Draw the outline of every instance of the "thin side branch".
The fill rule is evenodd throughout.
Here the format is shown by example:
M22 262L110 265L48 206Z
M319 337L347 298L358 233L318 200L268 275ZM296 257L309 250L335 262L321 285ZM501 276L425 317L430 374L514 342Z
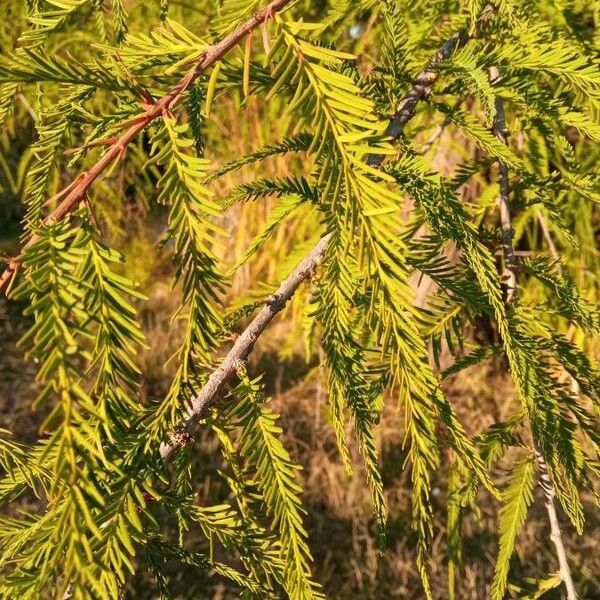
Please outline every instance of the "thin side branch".
M551 255L553 259L556 263L559 271L562 275L562 268L560 262L560 255L558 251L557 247L553 239L549 228L546 220L542 211L538 207L537 213L537 217L545 239L548 245L549 250Z
M291 0L273 0L270 4L255 13L249 20L242 24L216 44L209 47L200 59L168 93L156 102L146 105L146 110L135 119L132 124L122 135L117 138L107 151L90 170L80 176L74 183L70 184L68 192L61 191L50 201L63 198L54 211L44 220L45 224L55 223L77 209L93 183L112 163L120 158L129 144L154 120L166 114L181 98L183 94L201 74L219 60L258 26L288 4ZM20 256L12 259L0 277L0 293L6 292L20 267L23 253L37 241L37 236L33 235L22 249Z
M550 537L555 547L559 565L560 575L566 589L568 600L577 600L578 596L574 586L560 527L555 504L555 492L544 453L532 435L534 451L538 465L540 479L539 484L543 491L545 506L549 520L551 533ZM517 297L516 276L516 261L513 242L509 196L510 189L508 168L501 162L500 167L500 193L499 202L504 262L505 262L504 275L507 289L506 294L506 303L510 305ZM494 132L500 141L507 144L507 134L504 107L501 99L496 97L495 103L496 115L494 126ZM497 67L490 67L489 72L491 82L497 81L500 76Z
M304 281L314 276L316 269L323 261L330 235L325 235L294 270L290 276L282 282L277 291L269 299L236 341L220 365L210 376L207 382L198 394L193 399L185 420L172 437L170 444L162 443L160 451L163 460L168 461L181 446L193 440L196 427L199 421L206 416L207 412L215 403L218 399L224 383L240 369L244 366L258 339L275 317L284 307Z
M407 95L399 102L394 115L390 121L385 134L395 141L400 138L406 125L415 115L417 106L420 101L428 97L434 84L439 78L440 74L436 67L443 61L447 59L457 50L463 47L473 36L466 27L456 32L453 36L446 40L429 61L426 66L417 76ZM366 162L371 166L379 166L383 161L386 155L374 154L368 157ZM487 5L477 20L477 26L488 19L494 10L491 5Z
M540 486L543 490L545 507L548 514L550 526L550 537L555 547L559 565L560 576L566 588L568 600L577 600L578 596L573 581L565 547L563 542L561 529L557 514L555 503L555 492L553 484L548 471L548 464L541 449L536 445L534 450L538 465L540 480Z

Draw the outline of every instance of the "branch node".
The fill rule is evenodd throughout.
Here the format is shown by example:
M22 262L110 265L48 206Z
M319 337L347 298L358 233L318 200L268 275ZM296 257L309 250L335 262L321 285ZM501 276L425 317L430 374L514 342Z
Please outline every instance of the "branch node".
M172 445L176 447L183 447L192 444L194 440L194 436L189 432L185 424L178 427L171 436Z
M279 294L276 293L269 296L266 301L266 304L270 307L276 310L281 310L285 305L286 299Z
M245 362L242 358L238 358L233 361L232 368L232 372L234 372L239 376L243 375L243 374L245 370Z

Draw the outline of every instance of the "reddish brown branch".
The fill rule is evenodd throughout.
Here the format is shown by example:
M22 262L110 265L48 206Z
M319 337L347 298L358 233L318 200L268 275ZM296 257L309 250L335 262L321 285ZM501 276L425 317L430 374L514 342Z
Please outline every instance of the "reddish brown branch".
M154 120L167 113L180 99L182 95L201 74L221 58L259 25L288 4L291 0L274 0L266 7L258 11L248 20L216 44L208 48L199 60L167 94L152 104L147 105L145 112L139 115L122 135L118 137L106 152L90 170L82 174L76 182L67 187L69 193L60 192L53 199L64 196L60 203L44 221L45 225L57 222L75 210L85 198L87 192L96 179L115 161L119 159L128 145ZM19 269L23 253L37 241L37 236L33 235L21 250L21 254L10 261L7 268L0 277L0 293L6 292Z

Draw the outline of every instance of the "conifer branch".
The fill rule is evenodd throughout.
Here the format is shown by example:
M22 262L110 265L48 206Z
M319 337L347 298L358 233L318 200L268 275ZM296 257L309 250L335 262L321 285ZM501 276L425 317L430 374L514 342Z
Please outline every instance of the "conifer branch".
M171 436L171 442L161 444L160 452L163 460L169 461L179 448L193 441L196 426L218 399L219 393L223 385L246 361L254 346L256 340L293 295L304 279L310 276L323 260L330 235L325 235L316 245L288 278L283 282L274 296L278 301L267 303L239 337L221 364L210 376L207 382L195 397L184 421ZM397 140L403 132L404 127L415 115L418 102L426 97L439 76L434 67L449 56L458 48L463 46L470 38L467 29L461 29L445 42L428 63L426 68L419 74L410 90L399 104L386 132L393 140ZM370 154L365 161L368 165L377 167L381 165L385 155ZM489 6L484 9L477 22L488 17L493 7Z
M171 595L172 562L222 576L249 597L324 600L324 592L314 577L300 483L260 377L250 380L245 371L260 336L277 320L291 319L292 329L282 350L295 354L300 327L308 357L321 350L333 434L348 475L353 471L347 436L351 421L381 542L387 529L387 507L375 432L390 392L406 410L406 466L410 471L416 566L423 583L422 597L433 600L429 565L435 530L434 482L447 446L452 454L447 499L448 594L454 600L462 557L462 519L478 507L480 485L501 499L498 552L489 597L500 600L507 594L512 555L540 484L557 571L538 588L564 586L564 598L577 599L561 532L568 519L583 534L585 511L582 494L594 495L599 448L600 372L589 355L600 335L600 315L587 279L575 283L567 267L573 261L597 270L592 222L600 196L594 169L599 138L600 74L590 39L598 34L588 6L580 11L586 26L580 31L564 7L550 12L522 1L449 6L437 0L405 8L385 0L374 9L357 48L376 42L379 63L367 79L360 76L357 55L335 49L370 1L332 0L321 22L308 21L319 1L225 0L202 38L182 23L215 4L209 0L176 11L181 22L167 18L169 0L160 0L161 25L148 29L148 12L127 14L125 0L75 0L26 1L7 0L9 13L30 23L18 42L9 34L0 71L0 121L10 142L34 116L37 137L0 150L0 184L27 204L21 248L0 268L0 292L25 303L29 324L20 345L36 366L37 408L44 406L43 438L30 446L3 439L11 433L0 429L0 502L26 502L19 516L0 515L0 564L9 565L0 581L0 597L118 600L140 561L149 565L161 595ZM136 204L154 198L168 209L167 242L176 267L173 280L182 291L174 316L185 321L168 392L150 411L138 402L143 378L139 354L144 345L138 292L121 255L103 243L89 203L90 186L100 186L117 213L104 215L108 233L121 234L123 193L134 183ZM275 295L237 300L224 312L221 300L228 277L219 269L225 211L236 202L257 201L268 195L278 199L260 230L238 227L246 251L234 271L260 249L269 269L281 263L268 238L277 232L311 240L273 287ZM441 379L502 353L506 356L519 411L472 439L439 383L441 349L457 360ZM235 92L220 109L242 110L255 93L264 98L250 126L221 127L224 143L212 144L216 159L229 161L208 178L211 161L204 157L206 121L217 90ZM201 426L211 427L219 443L219 477L230 492L224 504L221 485L207 488L200 507L193 487L193 440ZM283 154L286 171L256 168L221 202L210 188L210 181L248 165ZM231 160L227 137L238 134L244 148L274 124L267 113L279 115L273 135L296 134ZM73 128L87 134L70 153L83 170L52 189L64 170L60 154ZM515 241L532 226L539 220L541 240L532 245L549 253L522 260ZM514 463L501 495L490 478L493 465L514 455L512 449L525 455ZM447 125L465 138L449 140L446 166L432 153ZM77 45L75 57L62 44L76 27L97 51ZM178 530L177 540L152 517L157 501ZM475 331L479 315L497 331L498 344ZM497 197L496 235L486 228L488 205ZM303 310L284 310L305 280ZM423 35L422 17L432 22L436 42ZM254 27L262 26L264 53L252 40ZM510 139L513 118L523 125L517 144ZM25 100L38 86L37 117ZM243 318L242 331L227 340L231 324ZM215 560L226 551L240 569ZM164 305L147 305L163 324ZM197 552L200 531L212 552ZM413 130L431 138L425 146L410 135ZM430 283L415 290L411 280L418 275ZM116 166L119 186L106 186ZM497 176L484 177L497 160ZM464 342L478 342L467 355Z
M417 76L407 95L400 101L392 118L384 134L395 141L400 138L407 123L414 117L418 103L429 95L433 86L440 76L437 66L443 61L447 59L457 50L463 47L474 36L466 27L460 29L443 43L424 68ZM378 154L373 154L368 157L367 164L371 166L379 166L383 161L386 155ZM479 25L490 17L494 10L491 5L487 5L475 23Z
M544 453L535 440L532 433L534 452L538 465L540 477L540 485L544 494L544 501L550 524L551 532L551 539L555 546L558 560L561 578L566 587L568 600L577 600L578 597L574 586L555 506L555 492ZM509 306L516 298L517 291L516 284L516 258L514 250L509 194L510 190L508 166L500 162L500 191L499 202L503 252L505 266L504 271L506 286L506 302ZM495 103L496 116L494 123L494 133L503 144L507 144L506 118L502 100L496 96ZM490 80L493 84L500 76L498 69L494 66L489 69Z
M218 61L258 26L286 6L291 0L273 0L270 4L258 11L248 20L218 42L208 48L197 62L168 93L154 103L144 103L146 110L133 120L133 124L113 142L104 155L89 170L48 201L61 199L60 203L44 221L46 225L58 222L77 209L84 200L89 189L96 179L112 164L123 156L128 145L154 120L169 113L171 108L178 103L184 93L201 74ZM24 246L19 256L10 260L6 269L0 277L0 293L6 292L21 266L23 253L34 245L39 238L34 234Z
M259 312L238 338L220 365L210 376L207 382L198 394L193 398L185 421L172 436L171 443L161 445L160 452L163 460L168 461L180 447L192 441L197 423L206 416L207 412L217 401L221 390L226 381L244 366L258 339L276 316L293 296L303 281L311 278L324 258L330 235L325 235L298 265L287 279L283 281L276 292L271 295Z

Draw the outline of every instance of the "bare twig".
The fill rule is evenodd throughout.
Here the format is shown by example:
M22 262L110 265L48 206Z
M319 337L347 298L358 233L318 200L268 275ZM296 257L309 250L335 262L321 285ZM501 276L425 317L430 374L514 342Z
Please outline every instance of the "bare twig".
M34 122L38 122L39 118L37 114L30 104L25 96L21 93L20 92L17 96L17 97L29 114L31 118Z
M220 365L210 376L207 382L198 394L193 399L184 422L173 435L170 444L162 444L160 450L163 460L169 460L178 448L192 440L197 423L206 415L208 410L218 400L219 394L225 382L245 364L257 340L278 313L284 308L286 304L293 296L303 281L312 277L324 257L330 236L326 234L301 262L287 279L283 281L276 292L268 300L249 325L238 338Z
M540 486L543 490L545 506L549 520L551 533L550 537L555 547L560 569L560 575L566 589L568 600L577 600L578 597L574 586L555 506L555 492L543 451L537 443L532 433L533 446L540 474ZM505 268L504 274L507 288L506 299L508 305L515 300L517 292L516 283L516 261L513 242L509 196L510 189L508 168L501 162L500 167L500 194L499 201L503 249ZM504 107L501 99L497 96L495 102L496 116L494 126L494 132L500 141L507 144L507 134ZM497 67L490 67L489 72L491 82L497 81L500 76Z
M451 123L451 119L449 115L444 118L444 119L436 129L436 130L419 150L419 154L425 155L442 136L447 127ZM460 97L454 104L452 108L452 112L456 112L459 108L464 99Z
M201 58L167 94L155 102L145 105L146 110L133 120L133 124L119 137L115 141L107 151L90 170L80 176L76 183L52 213L44 221L45 225L59 221L78 207L85 197L88 190L94 182L112 163L120 158L128 145L154 120L166 114L180 100L182 95L201 74L220 59L260 24L287 5L291 0L273 0L269 5L258 11L248 20L216 44L207 48ZM20 267L23 253L37 241L38 237L34 234L22 249L20 256L12 259L0 277L0 293L6 292ZM63 196L62 191L57 196Z
M550 537L555 547L559 565L560 576L566 588L568 600L577 600L578 596L574 586L566 551L562 538L562 534L555 505L555 490L548 471L548 464L541 449L536 444L534 449L538 465L540 477L540 486L543 490L544 494L545 507L549 518L551 532Z

